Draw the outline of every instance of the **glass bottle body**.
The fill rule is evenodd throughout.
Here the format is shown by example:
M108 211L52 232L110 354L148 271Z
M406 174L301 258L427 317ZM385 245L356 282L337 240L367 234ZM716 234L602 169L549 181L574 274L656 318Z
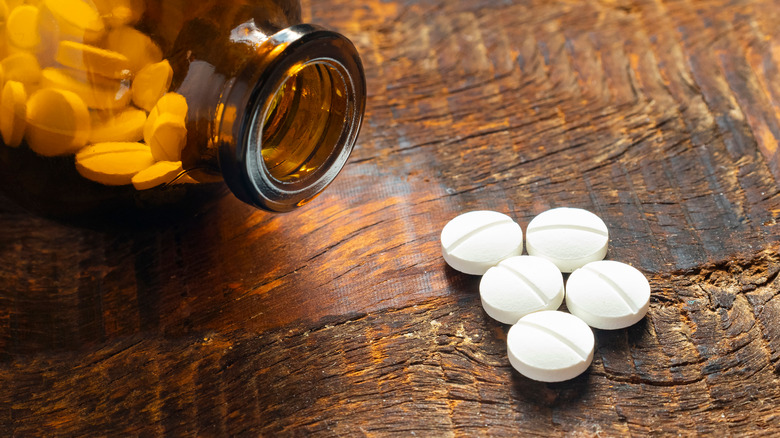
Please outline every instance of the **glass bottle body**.
M286 0L24 0L8 8L2 66L4 75L0 114L3 143L0 147L0 185L9 196L35 211L58 216L91 215L157 205L171 205L189 197L220 190L226 184L235 195L249 204L274 211L286 211L307 202L323 190L343 167L356 139L365 106L365 87L362 67L354 46L343 36L313 25L300 24L300 3ZM11 32L26 20L35 23L33 35L18 35Z

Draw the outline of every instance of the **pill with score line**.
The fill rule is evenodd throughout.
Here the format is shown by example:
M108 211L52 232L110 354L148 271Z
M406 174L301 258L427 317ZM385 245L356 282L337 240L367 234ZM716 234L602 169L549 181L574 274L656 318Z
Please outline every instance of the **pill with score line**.
M483 210L479 210L461 214L447 223L441 233L441 247L443 256L447 264L458 271L474 275L482 275L490 268L506 258L522 254L523 246L523 233L521 228L511 217L499 212Z
M511 327L507 335L507 351L510 364L523 375L534 380L546 382L558 382L572 379L587 370L593 359L595 340L592 330L586 323L574 315L553 310L532 313L523 317Z
M591 327L610 330L624 328L639 322L648 312L651 290L648 280L639 270L625 263L604 260L589 263L571 274L566 285L566 301L568 310L586 322Z
M604 259L607 252L609 236L606 224L595 214L583 209L563 207L545 211L534 218L529 224L526 231L526 246L528 254L543 257L555 263L562 272L570 273L590 262Z
M487 314L500 322L507 324L513 324L526 315L536 311L557 309L564 300L564 285L562 273L552 262L540 257L524 255L507 258L488 270L482 278L479 287L482 305Z

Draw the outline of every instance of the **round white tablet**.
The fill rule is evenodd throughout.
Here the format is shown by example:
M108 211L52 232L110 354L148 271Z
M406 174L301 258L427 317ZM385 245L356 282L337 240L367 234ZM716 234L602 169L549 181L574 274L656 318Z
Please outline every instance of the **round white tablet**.
M557 382L572 379L585 371L592 363L595 341L593 333L585 322L573 315L557 311L542 311L529 314L519 320L509 331L507 337L508 358L511 364L518 372L531 379L546 382Z
M564 300L564 285L562 273L553 263L546 259L539 257L525 255L511 257L502 261L497 265L489 269L482 278L480 284L480 294L483 307L487 314L500 322L507 324L514 324L521 318L530 313L543 310L556 310Z
M566 288L566 301L568 310L594 328L605 329L618 329L630 326L641 320L648 313L651 290L648 280L640 271L629 265L614 261L596 261L588 264L572 273L567 281Z
M529 254L546 258L556 264L562 272L571 272L592 261L602 260L607 253L608 241L608 230L604 222L596 215L586 210L575 208L567 208L563 207L549 210L538 215L529 223L526 233L526 246Z
M519 225L510 217L502 213L491 211L472 211L459 215L446 224L441 233L441 246L444 259L452 268L465 273L476 275L482 275L490 268L506 258L522 254L523 247L523 233Z

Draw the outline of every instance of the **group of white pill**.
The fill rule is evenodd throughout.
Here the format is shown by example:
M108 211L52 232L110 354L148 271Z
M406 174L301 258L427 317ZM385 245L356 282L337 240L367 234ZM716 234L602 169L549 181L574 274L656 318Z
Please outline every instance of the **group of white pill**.
M627 327L641 320L649 310L650 284L640 271L624 263L603 260L607 254L609 235L606 224L596 215L586 210L575 208L556 208L537 215L529 224L524 237L522 229L510 216L493 211L473 211L459 215L446 224L441 233L442 253L447 264L458 271L474 275L482 275L479 288L483 308L488 315L500 322L512 325L507 336L507 351L510 363L518 372L534 380L556 382L571 379L585 371L592 362L595 343L593 332L590 327L609 330ZM557 310L565 300L568 313ZM571 273L564 286L563 273ZM524 246L529 255L523 255Z

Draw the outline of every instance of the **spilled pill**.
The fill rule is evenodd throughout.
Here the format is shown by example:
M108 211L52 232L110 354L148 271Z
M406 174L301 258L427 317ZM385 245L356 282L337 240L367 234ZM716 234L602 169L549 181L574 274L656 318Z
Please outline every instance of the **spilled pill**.
M478 286L482 307L489 316L504 324L513 324L507 334L507 356L513 368L530 379L545 382L558 382L572 379L587 370L593 360L595 340L592 328L617 329L627 327L641 320L648 313L651 290L648 281L637 269L619 262L602 260L607 253L608 231L605 223L593 213L578 208L556 208L538 215L529 224L526 235L526 245L530 255L521 255L523 233L511 218L503 214L490 211L475 211L461 214L446 224L441 234L442 252L446 262L455 269L470 274L484 274ZM565 299L568 312L556 311ZM571 273L564 287L562 271Z
M523 375L534 380L546 382L558 382L571 379L585 372L592 362L595 342L593 332L587 324L574 315L558 311L549 310L528 314L511 327L507 335L507 351L510 364Z
M526 246L528 254L543 257L555 263L562 272L569 273L593 261L601 260L606 256L608 245L608 230L604 222L596 215L584 209L563 207L548 210L538 215L529 223L526 233Z
M488 270L482 278L479 287L482 305L487 314L500 322L507 324L514 324L525 315L542 310L556 310L564 300L564 285L562 273L553 263L544 258L526 255L507 258Z
M512 218L499 212L482 210L484 211L473 211L462 214L449 221L442 230L440 238L443 257L448 265L461 272L476 275L482 275L490 268L504 259L522 254L523 245L523 236L522 229Z
M618 329L630 326L641 320L648 312L651 290L648 280L640 271L629 265L615 261L596 261L587 264L570 275L566 285L566 301L568 310L594 328L605 329Z

